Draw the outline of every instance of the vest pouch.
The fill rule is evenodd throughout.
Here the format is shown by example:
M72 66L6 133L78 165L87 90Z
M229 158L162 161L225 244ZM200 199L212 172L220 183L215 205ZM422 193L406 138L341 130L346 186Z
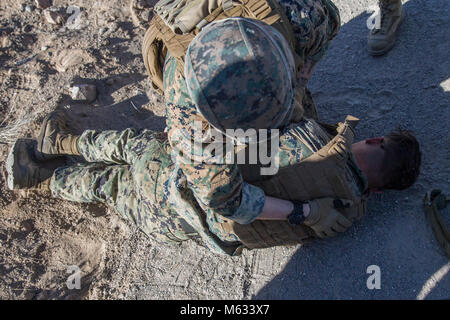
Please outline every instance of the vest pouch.
M213 11L222 6L223 0L193 0L189 1L185 0L161 0L155 5L154 10L162 19L167 26L176 34L185 34L191 32L199 22L203 20L206 16L210 15Z
M151 24L144 37L142 49L142 53L145 67L150 77L152 83L152 87L157 90L159 94L164 94L163 81L163 76L162 72L165 58L167 53L167 50L162 41L158 36L159 34L159 30L155 24L155 20L152 20Z

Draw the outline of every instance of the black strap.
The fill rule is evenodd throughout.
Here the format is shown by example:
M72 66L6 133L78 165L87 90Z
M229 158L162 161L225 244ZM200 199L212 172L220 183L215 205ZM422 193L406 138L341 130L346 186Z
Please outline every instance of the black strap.
M444 251L447 257L450 259L450 233L443 218L439 211L444 209L449 201L450 201L450 197L444 195L441 190L434 189L430 193L426 193L424 200L424 207L426 215L430 221L433 231L438 242Z

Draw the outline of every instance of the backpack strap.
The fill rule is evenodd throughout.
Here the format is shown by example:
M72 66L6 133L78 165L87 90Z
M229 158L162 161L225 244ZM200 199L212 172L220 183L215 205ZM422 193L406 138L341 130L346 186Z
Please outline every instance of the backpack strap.
M271 25L280 19L280 15L276 12L275 8L272 8L268 1L264 0L249 0L245 3L244 10L248 17L248 18L252 18L258 20L260 20L270 25ZM273 14L269 16L272 12Z
M441 190L436 189L425 195L424 200L424 207L426 215L429 220L436 238L439 244L448 258L450 259L450 232L447 228L446 224L443 219L439 210L443 210L446 206L449 201L450 201L450 197L443 194Z
M150 77L152 83L152 87L156 90L162 95L164 90L163 85L163 79L162 68L167 51L168 50L163 50L164 45L160 39L159 32L152 20L151 24L144 37L142 49L142 53L145 67Z
M159 32L158 36L164 43L167 47L170 54L176 58L181 58L184 62L184 56L190 43L196 35L190 33L182 35L178 35L173 32L164 22L158 15L156 15L152 20L156 28Z
M268 1L264 0L239 0L237 5L231 0L224 0L222 4L197 24L196 29L199 31L206 25L211 22L232 17L240 17L249 18L262 21L270 25L271 25L280 19L280 15L278 13L274 12Z
M180 35L175 34L164 22L161 17L155 15L152 20L150 26L145 35L142 50L145 66L151 78L154 89L157 89L160 94L164 92L162 71L167 51L176 59L179 68L182 72L184 69L184 58L189 44L195 36L193 33L191 33Z

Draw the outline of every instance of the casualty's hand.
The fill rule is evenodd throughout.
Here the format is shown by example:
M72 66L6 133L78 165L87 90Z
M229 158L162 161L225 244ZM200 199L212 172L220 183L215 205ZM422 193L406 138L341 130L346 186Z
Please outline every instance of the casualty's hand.
M351 226L352 222L339 212L336 208L341 208L350 206L354 203L349 200L330 198L322 198L309 201L310 211L304 222L304 224L310 227L314 230L318 237L323 238L336 236L339 233L346 231Z

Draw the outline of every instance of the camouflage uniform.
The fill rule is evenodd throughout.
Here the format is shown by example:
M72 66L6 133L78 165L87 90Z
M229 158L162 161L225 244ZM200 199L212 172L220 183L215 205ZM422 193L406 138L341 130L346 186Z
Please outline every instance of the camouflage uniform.
M328 47L330 42L338 33L340 26L340 20L339 11L332 1L326 0L279 0L282 7L284 7L287 17L291 23L295 35L296 41L295 50L298 55L306 60L310 60L316 63L323 57Z
M240 245L237 235L222 232L217 226L224 216L242 224L251 223L263 211L265 196L262 190L243 181L238 165L197 161L192 163L183 161L182 149L178 146L193 141L194 121L201 122L204 133L208 127L207 121L197 111L189 96L184 78L177 68L176 60L168 56L164 68L164 84L166 101L168 142L149 130L138 131L130 129L121 132L111 131L85 131L77 142L79 151L88 161L104 163L85 164L58 169L52 178L51 187L54 196L78 202L102 202L113 206L124 217L132 221L147 234L161 240L179 241L188 239L194 235L201 238L206 246L214 252L233 254ZM326 0L317 1L307 0L279 0L293 26L297 41L296 52L314 65L323 55L329 42L335 35L339 27L339 14L333 4ZM324 132L313 120L303 119L300 123L286 127L280 138L280 166L293 164L307 157L324 145L328 140Z
M195 237L201 237L205 245L214 252L232 254L239 245L239 239L233 234L223 234L216 224L221 221L219 216L205 216L205 212L201 209L187 184L186 179L180 167L171 160L168 141L163 134L147 130L127 129L123 131L101 131L87 130L79 137L78 148L81 155L90 163L58 168L51 179L52 196L71 201L86 203L99 202L112 206L123 217L131 221L152 238L165 242L183 241ZM314 120L303 119L300 123L290 125L280 137L280 168L298 162L307 157L327 143L328 139L323 130Z
M178 164L186 177L188 184L199 204L211 220L220 220L220 216L224 216L241 224L251 223L262 211L265 201L265 196L262 190L244 182L237 165L227 165L220 161L216 164L197 161L193 163L185 163L181 160L183 156L181 150L179 156L175 155L174 161ZM337 33L340 23L338 10L329 0L318 0L280 0L280 4L285 10L286 14L292 25L297 42L295 48L296 53L310 66L315 64L323 55L326 50L328 43ZM167 107L167 129L170 146L176 151L178 145L188 145L193 143L195 122L200 122L206 134L208 123L205 119L197 110L189 95L185 79L177 67L175 59L168 56L164 68L164 91Z
M170 207L167 201L169 193L167 189L169 179L167 174L172 170L173 165L167 152L167 141L161 133L144 130L127 129L121 132L115 131L106 131L100 132L88 130L81 135L78 142L78 149L81 155L90 163L58 168L53 175L50 186L53 196L67 200L84 203L99 202L113 206L121 216L132 221L138 227L148 235L162 241L179 241L188 239L184 231L186 224Z

